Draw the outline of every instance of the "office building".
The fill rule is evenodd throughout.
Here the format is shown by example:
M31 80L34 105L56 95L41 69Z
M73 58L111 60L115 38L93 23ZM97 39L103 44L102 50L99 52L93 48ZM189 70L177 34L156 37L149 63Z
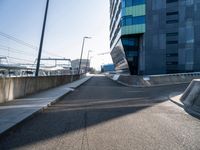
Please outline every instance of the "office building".
M114 64L105 64L101 66L101 72L114 72L115 71L115 67Z
M133 75L144 74L157 74L176 73L200 71L200 0L110 0L110 41L111 55L116 68L116 70L129 73Z

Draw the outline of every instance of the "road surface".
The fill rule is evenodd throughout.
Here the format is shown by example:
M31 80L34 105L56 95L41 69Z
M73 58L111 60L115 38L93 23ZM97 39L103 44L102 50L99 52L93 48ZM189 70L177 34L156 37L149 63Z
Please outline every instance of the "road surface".
M0 149L17 149L42 150L46 149L71 150L133 150L137 149L141 150L145 149L152 150L157 150L172 149L176 150L181 149L189 149L200 150L200 120L191 116L186 113L179 107L168 100L168 95L173 92L184 90L187 85L175 85L158 87L144 88L138 88L126 87L112 81L103 76L95 76L86 83L43 112L39 113L16 128L12 130L4 137L0 141Z

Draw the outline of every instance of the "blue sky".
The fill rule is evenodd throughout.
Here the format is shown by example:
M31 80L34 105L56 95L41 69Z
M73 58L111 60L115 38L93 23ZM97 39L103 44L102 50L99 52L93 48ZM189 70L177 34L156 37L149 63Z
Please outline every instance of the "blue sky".
M85 49L84 58L87 54L87 50L91 50L96 51L91 55L94 55L93 62L93 66L97 67L98 66L103 63L111 63L110 55L99 56L95 56L96 53L101 53L109 50L109 1L107 0L50 0L49 11L47 21L44 44L43 49L47 52L43 53L43 57L50 57L49 52L52 56L52 53L64 57L74 59L79 58L83 36L90 36L94 37L90 40L87 40L85 44ZM46 0L0 0L0 32L6 33L33 45L38 46L40 38ZM0 36L0 48L10 47L10 51L0 49L0 55L8 55L15 58L26 59L33 61L37 55L37 51L34 50L16 43L12 41ZM14 53L14 48L18 50L24 51L27 53ZM19 60L11 60L14 61L21 61Z

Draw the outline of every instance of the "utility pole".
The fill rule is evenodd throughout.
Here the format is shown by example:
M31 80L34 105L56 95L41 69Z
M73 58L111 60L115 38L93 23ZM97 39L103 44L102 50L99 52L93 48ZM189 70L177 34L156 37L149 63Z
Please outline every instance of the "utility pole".
M85 72L86 74L88 70L88 66L90 65L88 65L90 61L89 58L90 51L91 53L92 51L93 50L89 50L87 56L87 60L86 65Z
M82 46L80 59L78 71L78 75L80 75L81 69L82 58L84 47L85 39L91 39L91 37L83 37L83 39Z
M37 65L36 70L35 77L38 77L40 67L40 63L42 51L43 45L44 36L46 24L47 15L48 11L49 4L49 0L46 1L46 6L44 18L42 32L40 41L40 45L38 54Z

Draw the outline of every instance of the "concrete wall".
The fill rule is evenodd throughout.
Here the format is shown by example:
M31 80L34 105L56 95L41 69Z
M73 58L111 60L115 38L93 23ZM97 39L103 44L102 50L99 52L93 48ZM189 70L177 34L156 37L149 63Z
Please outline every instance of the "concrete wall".
M68 83L76 80L80 78L79 77L78 75L70 76L72 75L69 75L65 76L56 76L40 77L34 78L36 77L30 77L12 78L0 78L0 103L1 103L13 100L14 99L22 97L44 90L51 88Z
M174 74L158 75L144 76L140 76L122 75L117 75L118 76L116 81L117 81L123 84L130 86L142 87L155 86L165 85L176 84L185 83L189 83L194 79L199 79L200 77L200 73L185 73L181 74ZM115 76L110 76L112 75L108 76L113 79L114 79L116 75Z

